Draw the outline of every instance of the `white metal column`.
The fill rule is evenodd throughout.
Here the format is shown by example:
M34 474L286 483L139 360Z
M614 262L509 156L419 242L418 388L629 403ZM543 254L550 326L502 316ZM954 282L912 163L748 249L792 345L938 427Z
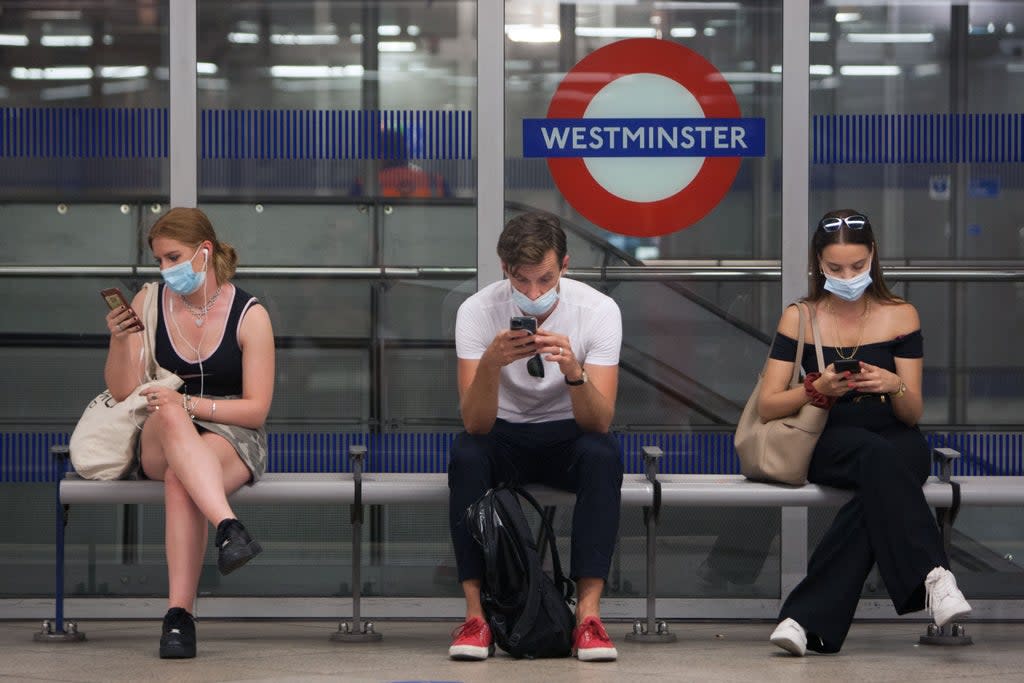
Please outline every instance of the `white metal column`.
M169 67L170 89L169 122L170 206L196 207L197 203L197 96L196 53L197 17L196 0L175 0L169 3Z
M477 0L477 102L475 122L477 159L477 289L501 279L501 272L496 253L496 246L504 221L504 146L505 132L504 112L505 108L504 77L504 0Z
M782 263L782 306L807 293L807 267L809 180L809 3L805 0L783 0L782 67L783 71L782 90L782 199L781 203L782 237L781 259ZM784 599L805 573L807 561L807 508L788 508L783 510L781 521L781 598Z

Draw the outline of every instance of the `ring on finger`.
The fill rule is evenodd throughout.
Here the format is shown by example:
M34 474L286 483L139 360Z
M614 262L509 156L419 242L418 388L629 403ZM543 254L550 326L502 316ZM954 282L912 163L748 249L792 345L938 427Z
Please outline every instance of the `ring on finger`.
M558 355L561 356L562 354L562 348L560 345L558 348Z
M117 325L117 327L119 331L123 331L124 330L123 323L119 322Z

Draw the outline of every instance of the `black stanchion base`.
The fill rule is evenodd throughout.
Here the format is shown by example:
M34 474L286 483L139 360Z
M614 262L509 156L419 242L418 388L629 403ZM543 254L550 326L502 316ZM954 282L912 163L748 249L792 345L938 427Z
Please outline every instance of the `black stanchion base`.
M64 631L56 631L52 622L45 620L42 625L42 629L34 634L33 640L36 642L53 643L60 643L81 642L86 640L85 633L78 631L76 622L64 621Z
M363 624L361 629L356 629L352 623L343 623L339 625L339 630L330 636L330 640L334 642L378 642L382 640L383 635L374 631L374 626L372 622L367 622Z
M926 645L953 646L964 646L974 644L971 636L967 635L964 626L958 623L952 623L940 628L935 624L929 624L927 628L927 634L919 637L919 643Z

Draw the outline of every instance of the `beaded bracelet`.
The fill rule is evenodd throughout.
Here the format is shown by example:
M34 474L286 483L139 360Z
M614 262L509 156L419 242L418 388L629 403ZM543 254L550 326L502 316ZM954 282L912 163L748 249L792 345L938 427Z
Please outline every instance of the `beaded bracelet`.
M810 398L810 402L813 406L827 410L834 405L836 398L825 395L816 389L813 384L822 374L818 372L811 372L806 375L804 381L804 386L805 392Z

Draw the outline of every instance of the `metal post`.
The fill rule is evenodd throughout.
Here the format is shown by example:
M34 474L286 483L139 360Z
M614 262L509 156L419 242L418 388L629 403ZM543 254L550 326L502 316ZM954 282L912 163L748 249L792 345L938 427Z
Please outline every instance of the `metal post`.
M337 642L376 642L382 640L382 634L375 632L373 622L362 622L360 610L361 590L361 532L363 517L361 493L363 462L367 449L361 445L350 445L349 455L352 466L354 489L354 500L351 508L352 538L352 585L353 617L350 623L340 622L338 631L331 635L331 640Z
M646 530L646 623L637 619L633 625L633 630L625 636L627 641L652 644L676 642L676 635L669 632L667 622L656 622L656 529L661 499L660 484L657 480L658 462L664 454L660 448L653 446L646 446L642 448L644 458L645 475L653 487L652 506L643 508Z
M939 481L949 483L954 490L954 497L949 508L937 508L936 512L941 526L942 538L947 557L951 554L952 528L960 504L959 495L959 484L951 481L952 467L953 461L961 456L957 450L946 448L934 448L932 457L940 463ZM919 644L950 646L963 646L973 644L972 637L968 635L963 624L956 622L951 622L942 627L934 623L928 624L925 635L919 637Z
M56 545L55 572L55 621L43 620L41 631L34 634L34 641L39 642L57 643L70 642L80 642L85 640L85 634L78 631L77 622L64 622L64 567L65 541L64 534L67 518L67 509L60 502L60 485L66 471L69 452L67 445L52 446L50 451L54 461L55 481L55 541Z

